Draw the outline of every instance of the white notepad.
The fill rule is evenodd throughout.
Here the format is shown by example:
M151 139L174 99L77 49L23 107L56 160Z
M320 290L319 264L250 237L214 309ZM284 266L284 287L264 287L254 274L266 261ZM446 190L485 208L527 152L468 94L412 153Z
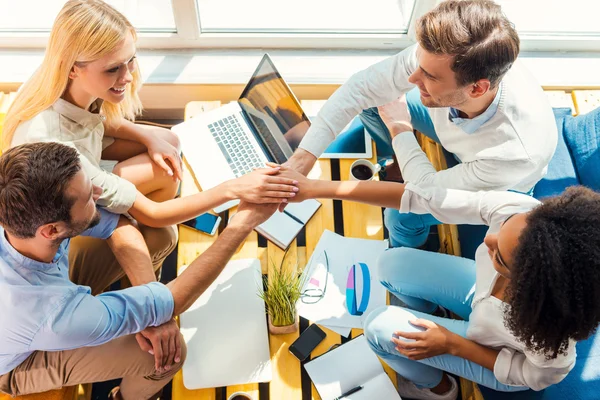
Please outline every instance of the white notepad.
M322 400L331 400L336 398L356 387L362 386L362 389L344 398L344 400L365 400L384 399L388 400L401 399L377 357L370 348L364 336L360 336L305 364L305 368L316 388Z
M265 222L257 227L256 231L271 241L284 250L288 248L291 243L296 237L300 231L322 204L314 199L310 199L299 203L292 203L288 204L283 212L276 212Z
M262 284L261 266L259 260L253 259L230 261L218 278L180 318L181 331L188 349L186 362L183 367L183 378L184 386L189 389L210 388L260 382L269 382L272 378L269 344L264 302L257 294L258 285Z

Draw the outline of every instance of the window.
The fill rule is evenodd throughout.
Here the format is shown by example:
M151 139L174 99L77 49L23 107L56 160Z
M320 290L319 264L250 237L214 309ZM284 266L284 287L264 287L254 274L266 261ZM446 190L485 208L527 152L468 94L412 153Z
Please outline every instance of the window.
M325 48L400 49L414 42L414 20L436 5L441 0L183 0L105 0L127 16L140 33L139 48L302 48L306 49ZM600 51L600 25L597 21L600 10L600 0L496 0L520 33L523 50L570 51ZM66 0L0 0L2 15L0 22L0 48L44 48L53 20Z
M201 33L227 32L278 33L284 34L297 33L395 33L399 34L407 32L409 23L415 0L373 0L367 3L363 0L305 0L301 1L267 0L197 0L198 11L200 18Z
M519 0L497 0L507 16L514 24L521 36L579 36L594 35L600 37L600 24L598 20L600 13L600 3L596 0Z
M0 31L9 32L49 32L58 13L64 4L66 0L0 0L0 10L2 10L2 17L0 21ZM176 32L176 28L171 0L105 0L123 13L140 32Z

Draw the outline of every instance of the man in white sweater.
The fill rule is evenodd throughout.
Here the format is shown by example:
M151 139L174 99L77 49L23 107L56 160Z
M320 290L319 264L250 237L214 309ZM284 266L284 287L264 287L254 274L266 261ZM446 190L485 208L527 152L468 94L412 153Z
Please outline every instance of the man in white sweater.
M404 181L472 191L485 190L510 190L530 194L534 185L544 176L557 143L557 130L551 107L541 88L530 73L516 59L519 52L519 38L513 26L502 13L498 5L489 0L448 1L442 3L419 19L416 26L417 44L354 75L332 95L318 114L298 149L286 165L304 174L309 172L317 158L348 122L359 113L367 130L375 140L380 157L396 155ZM431 225L440 223L430 215L399 214L397 210L386 209L385 220L393 246L417 247L424 244ZM437 172L420 148L412 132L412 127L437 141L459 161L455 167ZM400 97L407 93L406 104Z

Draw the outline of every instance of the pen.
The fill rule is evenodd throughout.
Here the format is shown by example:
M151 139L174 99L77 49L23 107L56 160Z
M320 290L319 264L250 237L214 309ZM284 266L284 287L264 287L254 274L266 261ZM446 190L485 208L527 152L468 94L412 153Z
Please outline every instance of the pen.
M337 397L334 399L332 400L340 400L363 389L363 388L362 384L361 386L358 386L342 394L341 396Z
M285 210L282 212L287 215L295 221L302 225L304 225L304 222L295 216Z

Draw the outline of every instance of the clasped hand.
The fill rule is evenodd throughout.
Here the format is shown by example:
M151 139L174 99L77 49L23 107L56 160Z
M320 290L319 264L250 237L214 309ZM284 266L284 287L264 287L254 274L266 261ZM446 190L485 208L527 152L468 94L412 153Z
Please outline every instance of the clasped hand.
M156 327L149 327L138 333L135 337L141 349L153 355L155 359L155 368L158 373L170 370L172 365L181 361L181 335L178 326L174 319L164 324Z
M407 131L412 132L413 128L411 122L411 118L407 103L406 96L404 95L399 98L387 104L378 107L378 112L382 120L388 129L392 138L399 134Z

